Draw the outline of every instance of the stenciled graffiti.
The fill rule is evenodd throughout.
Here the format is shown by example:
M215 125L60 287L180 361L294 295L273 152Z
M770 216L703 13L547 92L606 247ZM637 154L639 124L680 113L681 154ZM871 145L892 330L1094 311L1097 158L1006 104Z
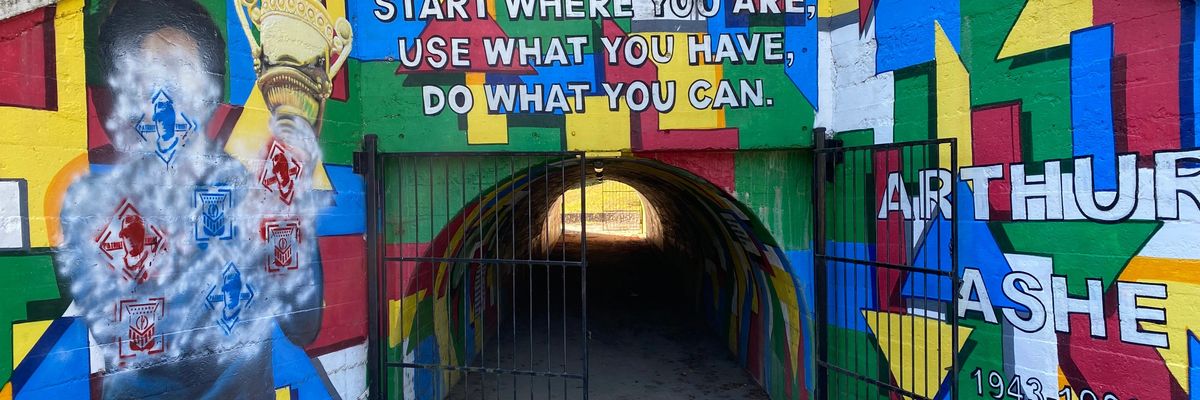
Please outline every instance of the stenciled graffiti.
M210 288L206 297L205 305L209 310L218 311L217 321L226 334L230 334L241 316L242 310L250 306L254 298L254 290L252 285L243 281L242 274L231 261L222 273L219 281Z

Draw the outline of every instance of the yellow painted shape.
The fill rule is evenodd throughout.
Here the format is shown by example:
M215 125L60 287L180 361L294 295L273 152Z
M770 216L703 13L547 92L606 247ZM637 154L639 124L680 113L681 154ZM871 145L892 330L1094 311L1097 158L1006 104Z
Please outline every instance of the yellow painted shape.
M347 18L346 9L346 0L326 0L326 8L329 15L335 19L339 17L343 18Z
M1196 299L1200 299L1200 275L1196 274L1200 267L1200 260L1191 260L1145 257L1133 257L1118 279L1124 281L1167 285L1169 293L1168 298L1163 300L1142 297L1138 299L1138 306L1143 307L1164 309L1169 317L1166 325L1149 322L1141 322L1141 330L1149 332L1167 333L1170 348L1156 348L1170 372L1186 391L1190 388L1188 343L1190 330L1200 330L1200 308L1196 308Z
M473 108L467 113L467 136L468 144L508 144L507 114L489 114L484 89L486 73L476 72L467 72L466 77L466 85L471 90L474 104Z
M935 22L936 93L937 131L937 138L957 138L958 167L972 166L972 155L971 120L969 74L939 23ZM939 146L941 168L950 169L950 146Z
M63 200L70 185L77 178L88 173L90 169L88 154L82 153L62 167L49 182L45 194L44 203L45 215L51 216L45 219L45 228L51 246L59 246L63 240L60 221L56 216L60 215Z
M270 128L271 115L259 89L255 84L244 106L241 115L232 130L224 150L231 156L239 161L253 174L257 174L262 167L268 147L273 137ZM332 185L325 170L323 162L319 162L313 169L313 188L319 190L333 190Z
M402 300L388 300L389 321L388 330L388 341L389 347L395 347L399 345L411 330L415 319L418 302L422 299L426 291L422 290L415 294L407 296Z
M1088 0L1028 0L1010 31L998 54L997 59L1010 57L1070 43L1070 32L1092 26L1093 16L1092 2Z
M954 355L950 332L952 326L940 320L917 315L892 313L863 310L862 314L876 337L881 352L888 361L889 369L894 377L899 377L902 370L906 378L898 384L901 388L930 398L935 397L942 381L945 377L946 371L940 371L935 375L926 374L926 369L919 368L913 369L911 365L950 365ZM959 326L958 330L959 350L964 345L973 328ZM936 332L948 332L940 335Z
M617 152L631 148L631 118L629 109L622 104L618 111L609 110L607 96L584 96L584 112L566 114L565 118L567 149L591 152ZM573 98L567 98L571 107L575 108L575 102Z
M12 325L12 366L17 367L41 337L53 321L51 320L20 323L16 323Z
M275 391L275 400L291 400L291 392L290 387L284 386L286 387L276 388Z
M710 109L698 110L692 107L688 100L690 84L698 80L705 80L713 85L708 91L700 91L698 96L706 94L711 98L715 94L718 83L722 76L720 64L704 64L693 66L689 64L687 54L687 35L682 33L637 33L652 44L656 40L661 40L665 44L669 34L673 37L674 54L668 63L657 63L659 81L663 82L671 80L675 81L675 106L672 111L659 114L659 128L663 130L676 129L699 129L724 128L724 109L714 110ZM717 39L714 37L709 37L710 42Z
M25 108L0 106L0 120L4 121L0 134L0 177L27 179L30 247L48 247L52 244L48 225L57 225L57 203L47 209L47 198L52 181L62 168L81 155L87 155L87 116L83 35L83 0L63 0L57 5L54 20L55 72L57 110L38 110Z
M857 11L859 7L858 0L824 0L819 2L818 9L818 16L823 18L836 16L847 13Z

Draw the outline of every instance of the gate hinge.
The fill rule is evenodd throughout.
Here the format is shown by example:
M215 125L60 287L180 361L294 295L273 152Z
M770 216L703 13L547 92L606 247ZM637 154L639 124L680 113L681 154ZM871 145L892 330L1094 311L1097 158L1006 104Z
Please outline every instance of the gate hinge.
M825 181L832 183L836 175L834 166L844 162L844 152L840 151L825 153L828 154L825 158ZM839 139L827 139L825 143L826 148L841 148L845 143Z
M366 152L357 151L353 153L352 160L352 169L355 174L364 175L366 166L366 159L367 155Z

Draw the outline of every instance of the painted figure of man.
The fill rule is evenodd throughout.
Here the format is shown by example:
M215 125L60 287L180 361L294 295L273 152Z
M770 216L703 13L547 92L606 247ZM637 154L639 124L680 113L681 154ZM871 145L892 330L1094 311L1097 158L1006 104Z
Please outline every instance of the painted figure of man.
M316 211L328 199L312 190L310 170L279 170L280 188L286 187L290 203L281 202L277 193L264 188L259 179L263 168L276 168L265 145L257 161L236 160L224 152L224 145L202 134L223 97L226 47L219 29L204 7L192 1L117 0L96 5L104 17L98 29L99 65L111 97L97 96L100 118L117 154L111 166L83 177L69 187L61 212L63 239L56 264L62 279L70 284L74 313L84 319L93 342L93 358L103 360L96 373L102 398L272 398L276 387L272 358L278 346L302 347L311 342L320 328L321 294L320 266L313 236ZM289 216L299 227L291 253L297 268L272 272L265 267L275 256L275 245L255 235L265 217ZM277 118L261 132L290 149L292 159L315 164L320 156L311 122L288 123L285 130ZM125 279L110 267L103 245L95 240L96 231L118 225L125 266L145 266L153 249L170 249L153 255L153 268L144 268L138 279ZM197 193L221 193L220 203L195 201ZM126 203L137 213L114 217L113 210Z

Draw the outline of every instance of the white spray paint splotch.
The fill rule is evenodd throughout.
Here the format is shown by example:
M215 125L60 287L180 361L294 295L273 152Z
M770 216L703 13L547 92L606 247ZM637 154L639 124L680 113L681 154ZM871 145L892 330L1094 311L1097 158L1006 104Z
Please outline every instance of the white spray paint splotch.
M244 379L258 379L260 366L270 366L270 340L275 329L282 329L289 339L301 346L310 341L320 325L320 270L314 226L316 212L330 200L326 194L312 191L312 170L321 157L314 130L304 120L276 119L260 129L269 130L289 151L291 157L306 166L296 178L293 197L288 205L258 179L267 162L265 147L259 161L243 164L220 151L204 134L204 126L221 98L221 79L204 72L194 50L185 44L153 52L126 52L114 62L114 72L109 81L113 95L113 111L104 123L119 154L116 163L105 172L88 174L72 184L63 202L61 220L63 236L57 264L60 274L69 282L75 308L84 319L105 364L104 397L142 396L176 389L175 395L220 395L240 386L218 383L239 369L256 370ZM165 248L155 255L144 282L128 279L112 267L98 236L107 229L118 207L125 202L136 207L145 226L162 232ZM158 92L168 93L179 113L189 115L198 125L167 164L157 153L154 141L141 139L132 123L152 108L151 98ZM164 341L160 352L152 354L121 349L122 342L130 337L130 320L121 317L121 301L148 302L160 298L165 310L154 323L154 335ZM197 190L217 185L230 189L233 204L222 213L237 234L225 241L212 238L199 242L194 233L203 210L193 201ZM301 228L293 251L300 260L296 269L271 272L265 267L274 255L274 246L259 235L263 220L292 218ZM243 285L254 289L253 302L243 303L237 320L221 328L223 305L208 295L221 292L228 264L235 264ZM150 394L144 385L130 384L138 379L160 381ZM269 369L264 369L268 380L257 385L271 385Z

